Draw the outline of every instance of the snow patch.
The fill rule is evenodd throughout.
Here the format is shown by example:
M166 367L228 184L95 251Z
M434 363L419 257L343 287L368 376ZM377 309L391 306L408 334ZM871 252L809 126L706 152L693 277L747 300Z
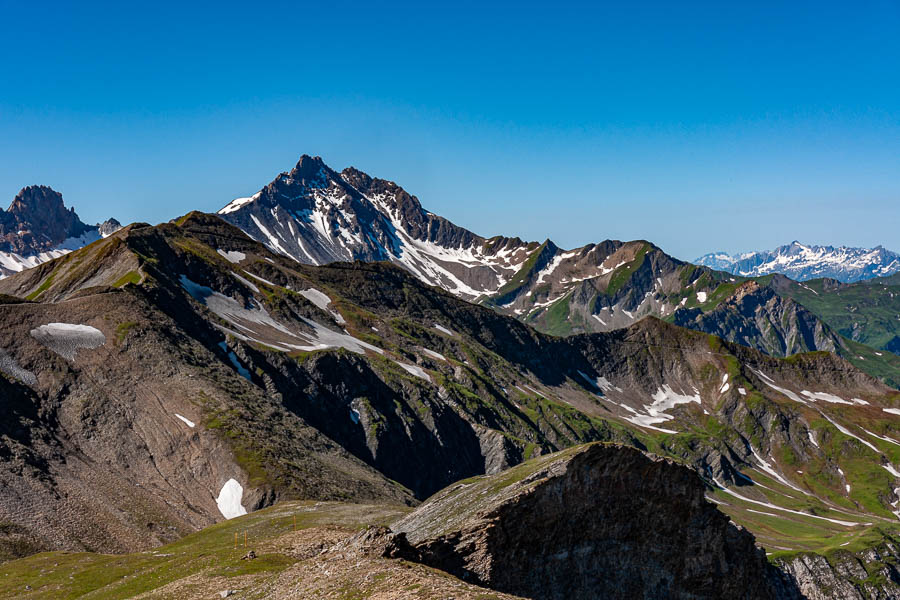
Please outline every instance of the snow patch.
M655 427L655 424L662 423L674 419L674 417L664 412L681 404L694 403L701 404L700 394L690 395L676 393L668 384L663 384L652 397L654 403L644 406L645 414L636 413L633 417L625 417L630 422L669 433L678 433L671 430L667 430Z
M619 387L613 385L609 380L602 376L598 377L594 380L590 378L587 374L579 370L577 370L580 376L593 385L604 393L607 393L612 390L615 390L621 393L623 390Z
M255 293L259 294L260 292L259 288L254 284L236 273L232 272L231 275L236 279Z
M193 428L195 427L195 423L183 416L177 413L174 413L174 416L186 424L188 427Z
M842 433L857 440L877 453L881 454L880 453L877 448L867 441L854 434L844 427L836 422L825 414L820 412L821 415L833 425Z
M430 382L431 380L430 376L420 367L395 360L394 361L395 363L405 370L411 374L415 376L423 379Z
M440 360L445 361L447 360L443 355L439 353L423 347L420 347L421 351L427 355L431 357Z
M315 288L310 288L299 292L300 294L320 309L330 314L335 318L336 322L342 325L346 323L345 319L336 311L330 309L329 306L332 302L329 296Z
M900 446L900 441L894 440L894 439L878 435L861 427L862 430L867 434L877 439Z
M34 386L37 382L35 374L21 367L13 357L8 354L2 349L0 349L0 371L11 377L19 380L28 385Z
M47 348L71 361L75 359L76 354L79 349L93 349L105 345L106 339L102 332L91 326L79 324L57 323L49 323L29 331L32 337Z
M890 474L897 478L900 478L900 472L899 472L889 463L887 464L883 464L882 467L887 470Z
M854 403L845 400L835 395L823 392L812 392L804 390L800 393L814 402L820 400L826 402L840 404L845 404L849 405Z
M245 205L261 197L259 192L250 197L237 198L218 211L218 214L228 214L236 211Z
M807 404L806 401L794 392L776 385L773 380L762 372L753 370L755 373L760 376L763 381L767 386L780 392L790 399L803 404Z
M814 432L810 429L808 429L808 435L809 439L813 446L818 447L818 445Z
M808 493L791 483L779 473L766 461L760 456L752 446L750 446L751 452L760 464L761 469L783 484L795 490L808 495Z
M246 256L243 252L237 251L225 251L221 249L217 249L217 253L224 257L225 259L234 264L238 263L244 260Z
M243 270L244 273L260 282L268 285L272 287L280 287L268 280L254 274L246 270Z
M232 478L227 481L222 487L216 500L217 505L220 512L227 520L247 514L247 511L242 504L243 489L239 482Z
M436 329L447 335L454 336L456 336L456 333L451 330L446 328L439 324L435 323L434 326Z

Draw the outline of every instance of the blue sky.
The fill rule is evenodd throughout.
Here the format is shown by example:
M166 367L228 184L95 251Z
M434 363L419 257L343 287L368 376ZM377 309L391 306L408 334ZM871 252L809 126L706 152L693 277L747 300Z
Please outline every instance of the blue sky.
M617 3L447 3L213 3L201 5L0 2L0 204L6 205L23 185L41 183L56 187L85 220L164 221L193 209L215 211L234 197L252 194L305 153L319 154L336 170L350 165L401 184L431 210L483 235L508 234L572 247L607 238L647 239L686 260L708 251L768 248L797 239L810 243L900 246L900 6L895 2Z

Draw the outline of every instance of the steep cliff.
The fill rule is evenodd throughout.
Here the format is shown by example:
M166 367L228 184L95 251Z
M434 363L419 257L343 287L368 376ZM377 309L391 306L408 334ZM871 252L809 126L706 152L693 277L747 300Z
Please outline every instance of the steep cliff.
M635 449L595 443L538 459L500 474L463 481L441 492L392 526L399 534L394 552L494 589L531 598L552 599L627 598L799 598L799 594L766 559L764 552L756 546L752 535L733 524L705 498L706 486L694 472L670 461L650 456Z

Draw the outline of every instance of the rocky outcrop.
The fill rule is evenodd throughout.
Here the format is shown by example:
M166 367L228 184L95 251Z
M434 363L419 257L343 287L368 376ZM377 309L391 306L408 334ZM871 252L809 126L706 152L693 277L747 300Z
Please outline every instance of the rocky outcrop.
M66 209L61 194L46 186L28 186L19 192L6 212L0 211L0 251L27 255L53 249L67 239L81 236L89 231L91 227L81 222L73 208Z
M734 525L705 498L705 484L689 469L631 448L595 443L537 459L497 475L461 482L446 489L392 526L397 535L391 547L379 546L382 555L407 557L499 591L540 599L624 598L799 598L797 590L770 564L750 533Z
M895 540L888 538L881 544L858 552L840 551L828 557L816 554L801 554L790 558L778 559L777 564L809 600L830 600L836 598L851 600L900 600L900 547Z
M105 238L111 235L123 227L121 223L114 218L110 218L104 222L97 225L98 230L101 236Z
M674 314L675 324L692 329L713 334L741 345L758 349L774 356L789 356L797 353L820 350L834 352L840 348L841 339L813 314L792 299L781 297L768 287L761 287L756 281L749 281L737 287L733 294L713 309L705 312L699 308L678 310Z

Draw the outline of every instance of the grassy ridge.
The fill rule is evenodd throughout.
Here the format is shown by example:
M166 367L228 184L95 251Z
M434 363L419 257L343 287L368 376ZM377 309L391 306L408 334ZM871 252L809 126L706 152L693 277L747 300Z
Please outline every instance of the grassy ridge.
M176 581L199 575L209 578L234 578L249 576L259 583L275 576L299 560L286 545L283 552L259 550L271 545L270 541L293 531L295 520L298 530L320 526L341 527L349 530L390 523L410 509L402 507L306 502L288 502L238 518L219 523L152 551L121 555L109 555L81 552L48 552L0 565L0 598L41 598L65 600L79 598L125 599L160 588ZM253 560L240 559L252 548L259 556ZM212 597L216 590L207 590L206 596ZM249 544L244 546L244 534Z
M844 336L877 349L882 349L900 334L900 284L884 285L868 283L859 283L826 290L826 281L820 279L792 285L782 293L795 299Z

